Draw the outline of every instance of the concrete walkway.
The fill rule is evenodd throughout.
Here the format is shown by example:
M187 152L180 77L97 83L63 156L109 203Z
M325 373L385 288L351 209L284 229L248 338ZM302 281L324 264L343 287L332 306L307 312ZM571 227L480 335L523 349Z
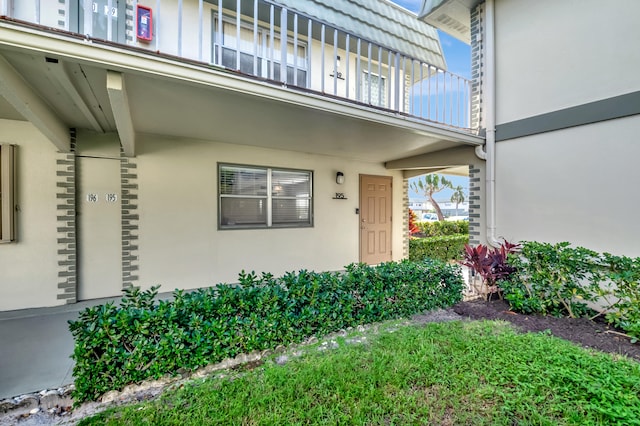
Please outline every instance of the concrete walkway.
M54 389L73 383L72 373L74 362L70 357L73 353L74 345L73 339L68 327L68 321L77 319L80 312L88 307L103 304L112 301L118 302L121 298L116 297L81 302L63 306L0 312L0 399L9 398L46 389ZM172 293L161 293L156 296L156 300L172 298Z
M0 399L47 389L54 389L72 382L73 361L70 357L73 351L73 340L66 321L77 319L79 312L89 305L82 303L57 307L0 312Z

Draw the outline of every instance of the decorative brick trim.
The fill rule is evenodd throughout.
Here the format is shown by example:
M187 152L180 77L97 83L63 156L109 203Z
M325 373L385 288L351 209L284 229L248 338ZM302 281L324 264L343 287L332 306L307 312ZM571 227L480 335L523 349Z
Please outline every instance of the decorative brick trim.
M77 279L76 202L76 165L75 156L76 134L75 129L71 129L70 134L71 153L57 153L56 158L56 165L57 233L58 249L57 253L58 265L58 292L57 299L64 300L67 304L76 303L77 299Z
M125 30L126 44L135 45L136 43L134 31L135 31L135 15L134 17L137 1L135 0L127 0L126 4L125 15Z
M409 258L409 197L408 193L409 187L409 179L403 177L403 185L402 189L403 193L402 209L403 213L402 229L403 231L402 235L403 243L403 258Z
M482 92L484 72L483 49L484 51L484 6L483 2L473 10L470 17L471 23L471 122L471 128L475 129L479 129L483 128Z
M138 180L136 159L125 157L123 150L121 148L121 201L122 255L122 288L125 289L136 285L139 278L137 274L139 269L138 256L138 241L139 237L138 233L139 225L138 202Z
M480 184L480 169L476 168L472 163L469 167L469 243L475 245L480 244L480 228L481 216L480 193L481 189Z

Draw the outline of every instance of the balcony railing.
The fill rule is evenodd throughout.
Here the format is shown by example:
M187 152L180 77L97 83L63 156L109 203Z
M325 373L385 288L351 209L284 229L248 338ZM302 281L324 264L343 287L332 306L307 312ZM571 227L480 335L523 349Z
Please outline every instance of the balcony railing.
M88 37L146 49L224 68L285 87L318 93L464 130L470 130L471 81L382 45L364 39L306 15L288 9L270 0L158 0L138 1L139 5L148 7L146 21L135 15L135 9L126 9L124 0L68 0L64 3L48 0L0 0L0 14L15 19L84 35Z

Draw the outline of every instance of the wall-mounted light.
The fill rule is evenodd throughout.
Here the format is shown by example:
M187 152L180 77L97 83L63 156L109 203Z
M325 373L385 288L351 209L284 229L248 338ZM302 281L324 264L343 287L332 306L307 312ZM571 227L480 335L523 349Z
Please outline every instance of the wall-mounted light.
M336 177L336 183L342 185L340 184L344 184L345 180L344 174L341 172L337 172Z

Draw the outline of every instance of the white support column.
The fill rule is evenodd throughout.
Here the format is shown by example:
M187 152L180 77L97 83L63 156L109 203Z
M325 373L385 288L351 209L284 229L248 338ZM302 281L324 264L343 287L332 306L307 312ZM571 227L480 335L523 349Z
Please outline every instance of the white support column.
M124 152L127 157L131 157L135 156L135 131L132 120L130 110L129 103L125 87L124 74L113 71L107 71L107 90L118 133Z

